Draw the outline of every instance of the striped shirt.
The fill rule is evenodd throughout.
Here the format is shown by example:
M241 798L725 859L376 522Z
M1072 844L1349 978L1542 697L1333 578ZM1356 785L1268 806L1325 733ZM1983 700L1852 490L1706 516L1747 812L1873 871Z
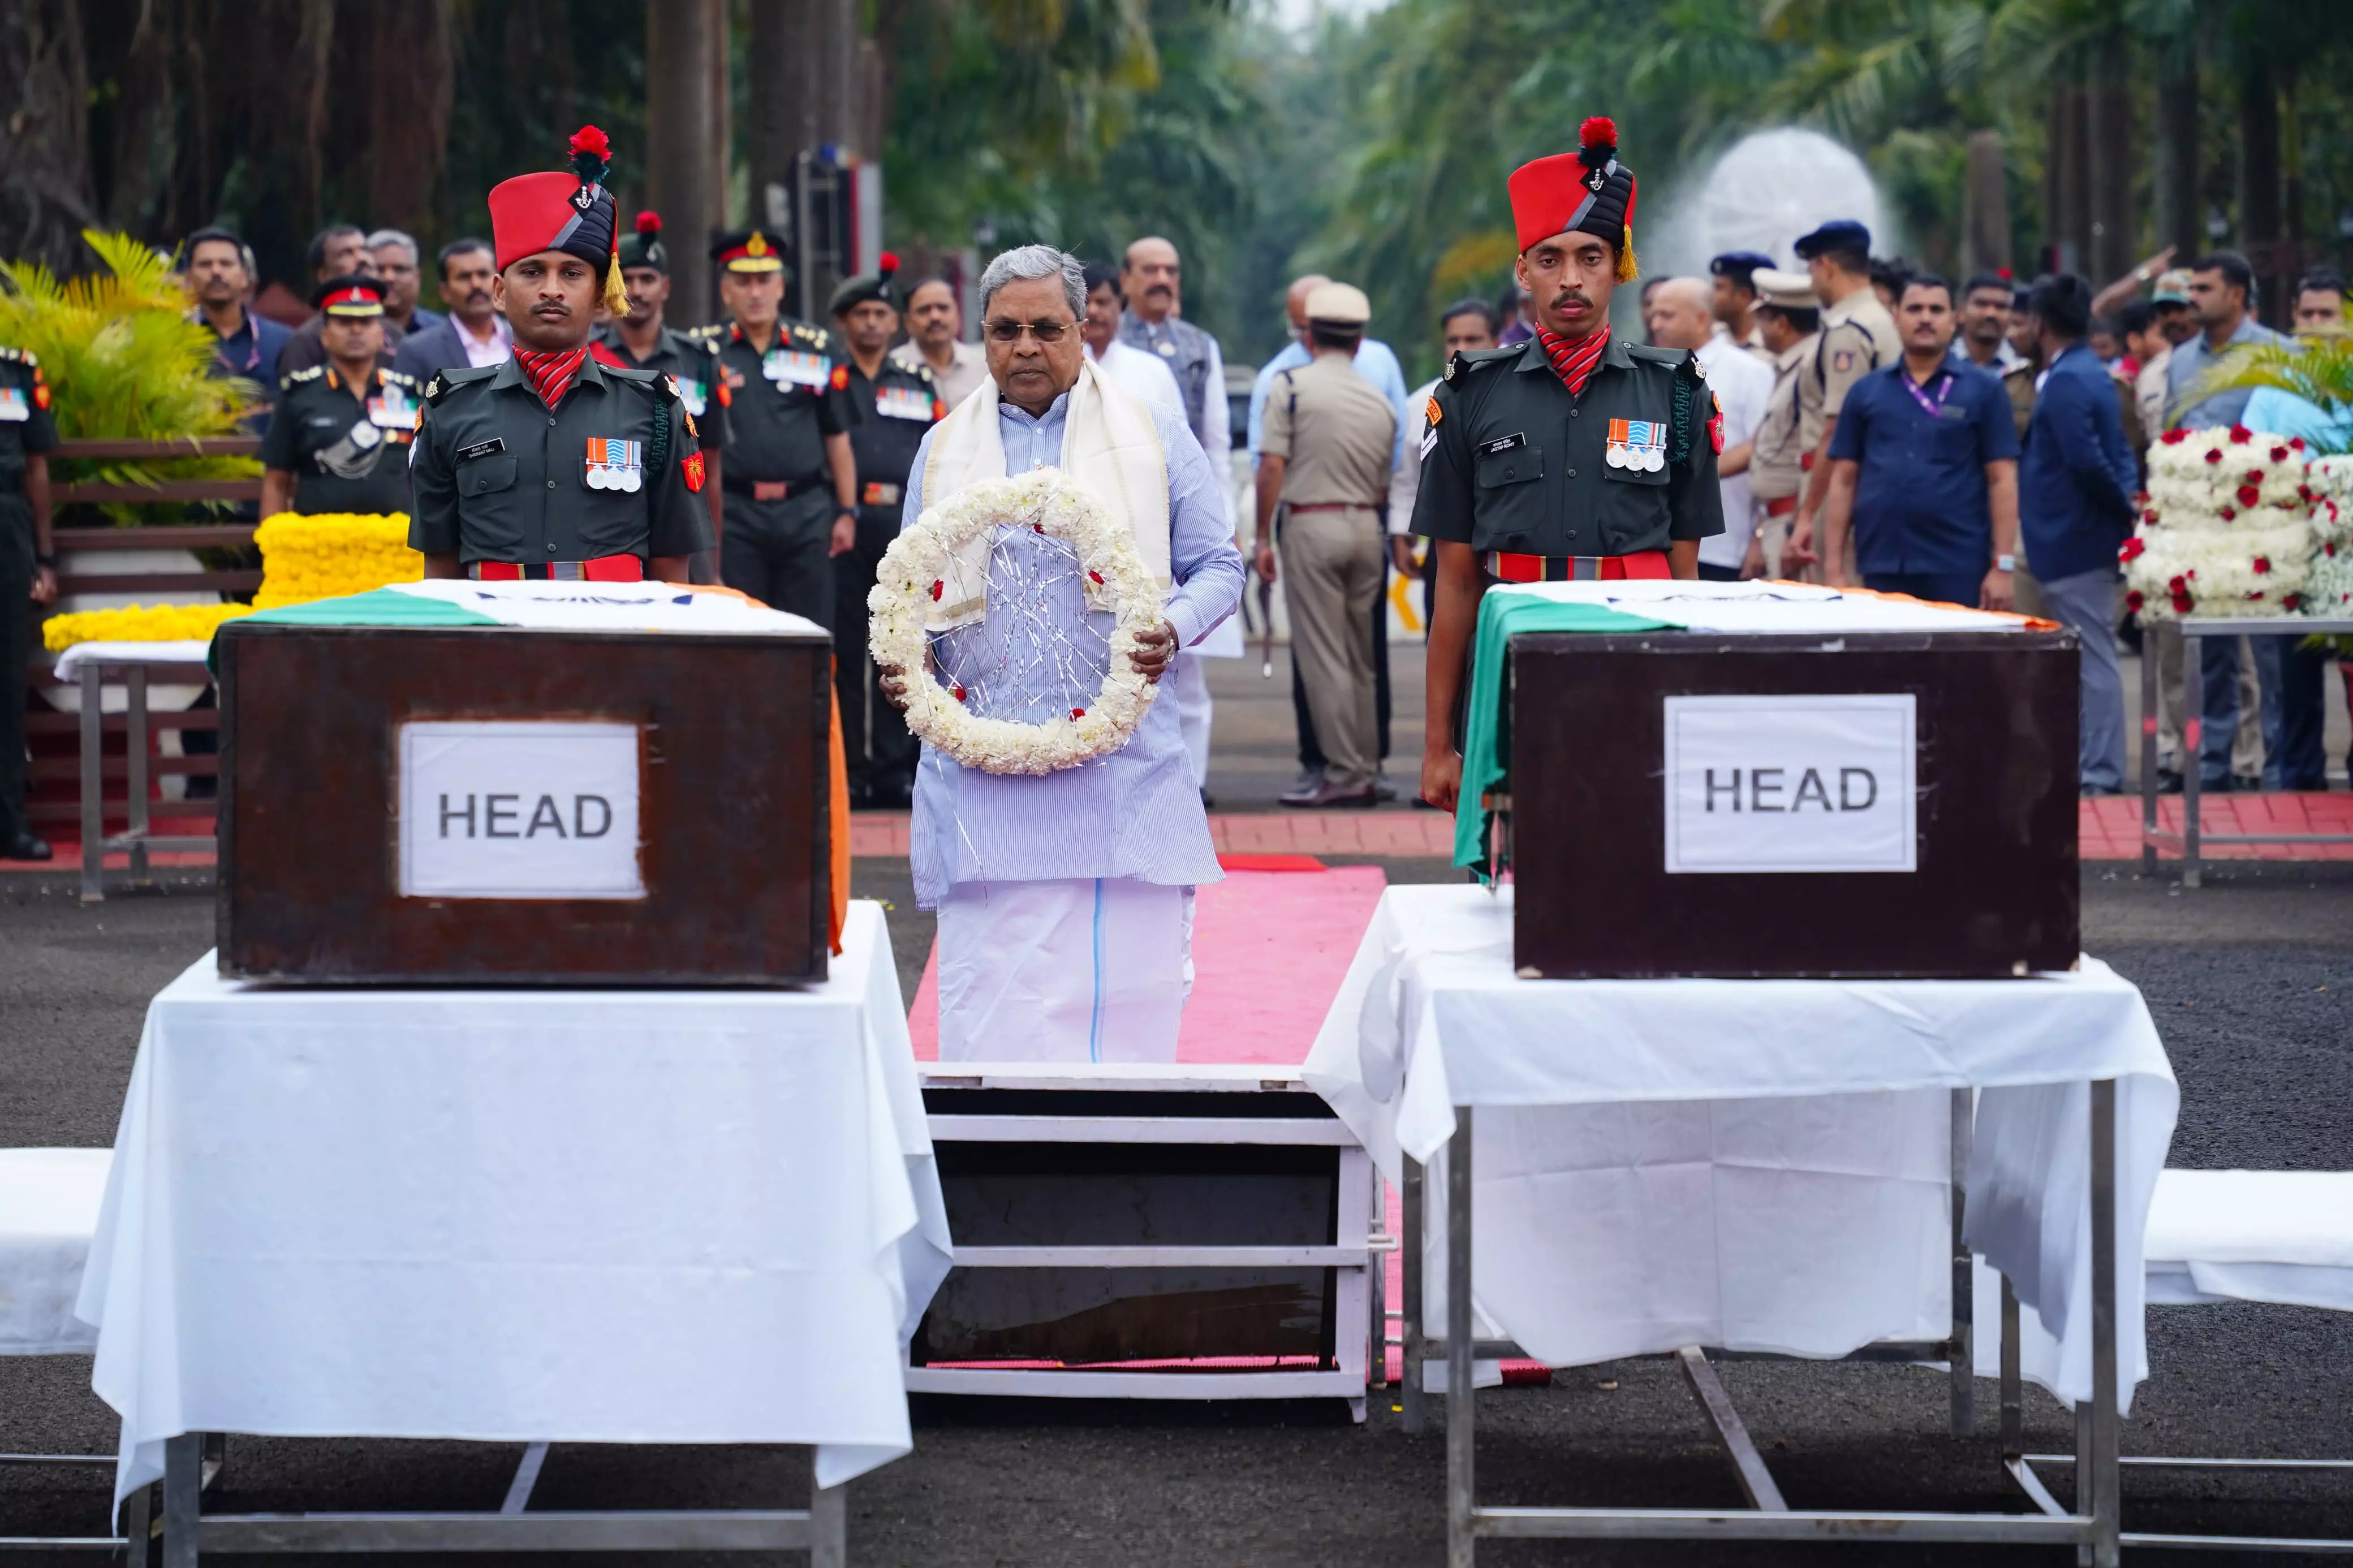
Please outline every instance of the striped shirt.
M1180 727L1172 668L1128 743L1117 752L1042 776L998 775L965 768L926 744L918 770L911 832L911 860L919 907L934 909L952 887L970 883L1112 878L1184 887L1221 879ZM1181 412L1155 403L1147 405L1167 462L1173 588L1165 611L1187 651L1240 606L1245 578L1219 480ZM998 405L1007 476L1060 464L1067 395L1035 418L1008 402ZM1099 667L1106 658L1111 616L1086 612L1074 582L1052 602L1050 628ZM1067 545L1008 527L994 542L998 559L1025 571ZM902 527L922 517L923 475L938 426L925 435L907 481ZM987 623L941 637L937 655L953 668L997 627ZM1001 715L1035 720L1043 712Z

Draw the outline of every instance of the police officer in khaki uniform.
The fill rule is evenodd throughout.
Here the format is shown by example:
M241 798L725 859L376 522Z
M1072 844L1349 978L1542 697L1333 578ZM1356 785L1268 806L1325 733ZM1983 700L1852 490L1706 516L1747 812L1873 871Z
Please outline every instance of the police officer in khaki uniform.
M1869 229L1859 222L1834 219L1799 239L1794 248L1805 264L1821 307L1820 335L1805 374L1817 384L1823 421L1820 440L1807 447L1807 480L1801 492L1792 540L1800 560L1811 561L1820 508L1827 495L1828 447L1847 394L1864 375L1902 357L1901 341L1894 321L1872 285Z
M1819 447L1823 421L1820 384L1806 373L1820 338L1819 300L1806 274L1760 268L1751 274L1757 298L1752 313L1776 376L1766 416L1756 435L1750 469L1752 495L1764 506L1765 517L1750 545L1747 574L1792 576L1804 566L1787 547L1807 468L1806 457Z
M705 468L703 495L715 539L722 528L722 458L729 430L726 387L719 371L717 344L709 338L681 333L666 326L665 310L671 285L659 214L642 210L617 247L628 311L609 322L592 344L592 354L602 363L620 368L641 369L672 377L687 412L697 424ZM691 582L717 584L717 549L697 552L691 564Z
M718 346L720 373L728 390L730 426L723 498L726 527L720 571L726 586L835 630L836 594L830 558L854 548L856 541L856 466L848 434L859 418L848 395L849 370L839 346L828 331L780 314L785 281L784 259L767 236L754 228L724 236L712 249L731 321L700 331Z
M900 710L881 689L881 672L868 657L868 601L883 552L901 530L905 484L923 437L949 407L927 363L903 363L886 353L901 321L893 290L898 258L885 251L878 273L849 278L834 291L828 311L848 351L848 395L860 417L849 434L860 484L856 547L835 557L837 681L853 805L901 810L910 806L920 750Z
M572 138L572 173L533 174L504 182L490 194L497 265L493 299L513 331L514 356L498 366L439 371L427 384L413 461L410 545L426 554L427 577L686 582L690 554L712 543L696 426L670 376L601 364L588 352L596 303L619 316L628 310L615 249L615 199L603 184L608 164L605 136L591 126Z
M1696 576L1698 541L1723 531L1716 460L1723 424L1695 353L1624 342L1608 328L1611 289L1637 276L1630 223L1636 195L1634 176L1618 162L1616 126L1599 116L1583 123L1578 152L1537 160L1516 170L1508 182L1520 252L1515 273L1537 316L1534 338L1510 348L1456 355L1430 402L1412 531L1434 540L1439 570L1428 639L1422 799L1452 810L1461 773L1453 729L1481 598L1491 583Z
M321 315L321 343L326 361L281 377L278 403L262 444L263 512L390 514L406 513L410 501L408 458L418 411L419 388L414 379L395 369L384 343L384 283L371 276L353 275L327 280L311 298Z
M58 595L47 457L59 444L50 410L51 395L33 352L0 347L0 860L47 861L53 857L49 844L32 832L26 806L25 702L27 694L26 673L36 624Z

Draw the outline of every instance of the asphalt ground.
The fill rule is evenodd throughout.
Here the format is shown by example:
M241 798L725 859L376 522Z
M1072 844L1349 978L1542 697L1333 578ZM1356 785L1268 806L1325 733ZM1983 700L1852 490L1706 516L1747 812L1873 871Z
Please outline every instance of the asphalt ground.
M918 1399L915 1452L851 1487L852 1561L867 1564L1432 1564L1441 1561L1442 1423L1409 1440L1383 1400L1358 1427L1336 1403L1209 1406ZM2172 1164L2353 1170L2353 866L2240 862L2211 868L2202 890L2099 865L2084 872L2085 946L2143 987L2183 1088ZM110 1143L148 997L209 947L213 904L201 875L84 909L64 877L0 878L0 1146ZM1943 1379L1917 1369L1752 1363L1725 1365L1722 1373L1792 1505L2016 1510L1998 1468L1990 1384L1980 1384L1980 1436L1948 1436ZM2244 1305L2150 1311L2152 1372L2125 1432L2126 1451L2353 1457L2353 1316ZM1480 1492L1492 1502L1736 1506L1739 1494L1672 1367L1655 1359L1562 1372L1550 1385L1481 1394ZM217 1505L237 1510L497 1507L519 1450L510 1446L232 1438ZM793 1450L557 1447L533 1506L792 1506L806 1496L805 1463ZM2353 1479L2179 1475L2134 1476L2126 1517L2134 1529L2353 1536ZM90 1393L86 1358L0 1359L0 1450L110 1451L114 1421ZM1502 1542L1481 1549L1493 1564L1976 1563L1981 1550L1856 1544L1803 1549ZM106 1472L0 1469L0 1532L90 1532L104 1515ZM903 864L860 860L856 891L886 900L907 991L929 946L930 918L914 910ZM2072 1426L2053 1401L2029 1390L2030 1447L2067 1451ZM1441 863L1383 862L1393 880L1451 879ZM28 1564L89 1563L90 1554L20 1553ZM2061 1563L2054 1551L2012 1560Z

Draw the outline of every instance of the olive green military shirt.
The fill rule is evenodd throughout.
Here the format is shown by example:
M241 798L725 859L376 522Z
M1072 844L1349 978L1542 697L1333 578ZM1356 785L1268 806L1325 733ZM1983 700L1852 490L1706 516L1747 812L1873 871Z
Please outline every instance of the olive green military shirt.
M1537 339L1503 349L1457 354L1430 399L1412 531L1438 540L1467 542L1479 552L1502 551L1553 557L1628 555L1723 531L1715 445L1710 428L1716 406L1694 354L1628 343L1613 334L1580 395L1573 395L1553 369ZM1664 438L1657 467L1609 461L1613 421L1646 422ZM1680 431L1674 427L1678 401L1685 407Z
M380 354L368 385L355 390L330 363L291 372L280 379L280 395L260 450L264 468L295 475L291 509L298 513L398 514L408 511L411 501L408 458L420 405L417 380L391 367L391 356Z
M692 335L717 346L719 373L729 396L729 437L725 454L725 476L730 488L759 482L785 481L796 485L831 485L824 437L850 432L860 416L849 395L848 363L828 331L787 317L778 318L775 339L765 347L753 343L735 322L702 329Z
M50 410L50 394L33 352L0 347L0 497L21 497L28 458L47 455L58 447L58 439Z
M495 366L439 371L426 387L424 416L413 451L410 547L426 553L457 552L462 562L569 563L626 553L646 558L683 556L713 544L706 503L698 494L702 460L696 429L667 375L606 365L590 356L553 413L530 387L513 359Z

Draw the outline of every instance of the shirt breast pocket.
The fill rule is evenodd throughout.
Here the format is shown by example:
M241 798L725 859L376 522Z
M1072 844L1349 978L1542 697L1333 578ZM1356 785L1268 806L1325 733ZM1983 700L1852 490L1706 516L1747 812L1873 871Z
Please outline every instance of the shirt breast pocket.
M514 456L501 453L459 465L454 477L459 497L462 552L469 559L515 560L522 543L522 516L515 489L519 467Z
M1522 445L1479 456L1475 470L1477 498L1475 543L1479 549L1513 548L1514 541L1532 538L1540 531L1544 520L1543 449L1534 445Z

